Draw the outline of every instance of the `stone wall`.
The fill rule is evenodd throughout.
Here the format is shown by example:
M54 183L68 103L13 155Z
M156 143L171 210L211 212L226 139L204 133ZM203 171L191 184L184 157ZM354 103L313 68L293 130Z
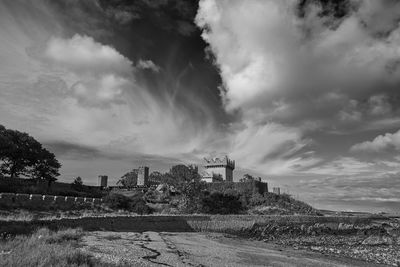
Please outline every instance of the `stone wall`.
M47 181L38 181L34 179L13 178L7 177L2 177L0 180L0 192L17 193L40 194L62 195L67 196L88 196L97 198L101 198L103 196L103 192L99 186L92 186L84 185L78 190L72 187L71 183L55 182L51 183L50 187Z
M0 193L0 207L5 208L16 208L39 209L48 209L55 208L60 209L83 208L89 208L95 205L100 205L104 201L100 198L92 198L76 197L64 196L44 195L36 194L4 193Z
M268 192L268 184L264 182L253 180L254 181L236 182L220 182L208 183L207 185L209 190L212 191L218 191L222 192L228 189L233 189L241 193L258 193L262 194Z

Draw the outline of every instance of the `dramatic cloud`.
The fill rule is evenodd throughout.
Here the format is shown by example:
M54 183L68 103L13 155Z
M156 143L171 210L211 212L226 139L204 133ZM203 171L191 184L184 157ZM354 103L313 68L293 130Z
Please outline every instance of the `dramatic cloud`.
M194 161L193 151L197 151L199 157L203 153L209 140L213 138L219 139L214 119L206 103L189 90L178 92L179 88L175 82L166 82L153 78L161 69L151 59L139 60L146 57L138 54L136 59L130 59L113 45L86 34L75 33L71 35L61 33L57 29L63 23L55 21L53 16L44 16L52 10L47 6L29 7L33 13L38 14L37 18L29 17L29 24L23 23L26 17L17 15L27 8L24 3L14 3L9 6L0 6L1 34L0 55L8 60L0 62L0 67L3 71L1 77L0 104L1 123L8 127L28 132L46 144L62 143L72 147L87 147L97 152L90 155L107 159L106 155L118 154L136 161L146 160L150 154L162 166L162 162L169 162L173 157L176 161L181 158ZM79 162L60 152L61 161ZM39 35L26 35L33 27L41 30ZM170 80L175 74L169 68L168 73ZM41 25L54 25L55 29L43 27ZM11 62L17 66L11 68L6 62ZM67 164L63 172L74 166ZM15 12L15 18L7 15ZM102 169L108 168L106 163ZM122 175L123 170L117 172ZM89 173L90 168L84 172Z
M367 141L356 144L351 147L351 151L356 152L383 152L392 150L399 151L400 149L400 130L396 132L392 134L393 133L387 133L383 135L380 135L375 138L371 141Z
M288 128L294 133L290 142L284 140L276 145L283 148L282 152L295 150L302 146L302 153L315 156L304 158L296 154L285 157L280 166L292 165L289 169L297 171L296 164L308 166L310 162L318 162L320 157L314 155L312 145L308 136L310 132L322 131L333 134L343 134L362 129L381 127L390 127L399 116L398 110L389 101L399 94L391 87L400 81L400 72L396 63L400 58L398 46L400 42L400 29L395 22L400 17L398 13L399 5L389 0L387 4L377 4L373 1L350 1L342 5L341 14L334 14L334 9L316 1L306 1L302 7L294 1L237 1L201 0L196 18L197 25L203 29L202 37L209 45L209 51L213 56L222 78L221 93L226 111L230 112L239 111L245 124L243 132L257 134L259 129L268 128L272 125L280 125L284 137ZM263 171L269 172L268 162L274 161L265 155L263 163L252 148L245 153L231 153L249 155L244 162L252 161L260 166L264 166ZM264 134L263 140L274 140L274 134ZM256 136L246 136L248 140L258 140ZM250 143L242 147L252 147ZM384 16L385 20L376 20Z
M219 67L223 81L221 91L227 112L237 109L247 112L262 110L266 118L282 121L309 118L325 118L330 111L330 105L320 106L317 114L311 109L319 98L326 93L342 93L354 103L365 101L365 96L370 94L373 100L374 83L385 81L392 83L399 81L400 73L396 63L400 56L398 48L400 31L393 23L393 18L398 17L397 12L399 5L382 7L369 1L351 1L353 7L345 17L338 19L322 15L322 7L311 0L305 9L304 17L298 17L298 4L293 1L226 1L202 0L196 19L197 24L203 29L202 37L209 43L211 52L215 55L215 63ZM354 111L344 111L328 120L325 125L334 124L340 127L341 121L360 120L362 110L352 104ZM286 107L285 117L275 111L277 102L284 103ZM379 22L379 28L374 22L375 17L381 17L385 10L385 20ZM376 110L371 113L376 116L381 111ZM385 34L376 34L385 30ZM386 107L385 112L390 112Z
M75 35L71 39L54 38L50 39L45 50L45 56L53 62L52 68L64 68L66 72L60 76L72 83L69 94L60 104L63 112L49 119L60 127L56 130L51 130L52 135L63 135L61 131L66 131L68 135L68 141L114 151L126 152L133 149L137 153L164 155L177 155L190 152L201 147L207 136L206 131L211 132L212 120L207 124L200 125L187 115L180 111L180 107L176 106L167 99L159 99L153 96L144 86L137 83L135 79L136 71L131 61L122 55L112 47L98 43L91 37ZM135 67L142 69L151 69L156 72L160 70L151 60L139 60Z
M64 72L61 76L66 80L71 89L70 94L78 99L82 104L101 105L106 105L113 101L123 101L122 95L124 91L133 86L135 82L133 76L134 70L132 62L117 51L112 47L97 42L91 37L76 34L70 38L66 38L52 37L47 43L43 54L44 60L50 62L53 69L59 69Z
M67 39L56 37L51 38L48 43L45 52L46 57L55 63L66 67L77 73L86 72L115 72L128 73L131 69L132 62L110 46L100 44L92 38L88 36L81 36L76 34L72 37Z

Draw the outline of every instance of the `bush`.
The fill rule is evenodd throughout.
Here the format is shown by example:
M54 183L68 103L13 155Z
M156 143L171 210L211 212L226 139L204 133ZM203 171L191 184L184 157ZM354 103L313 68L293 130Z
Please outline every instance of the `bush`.
M43 228L28 236L19 235L12 239L4 240L0 242L0 251L7 252L0 256L0 266L83 266L112 266L114 265L104 263L83 252L76 248L77 242L82 237L82 231L79 229L69 229L56 232L52 232L46 228Z
M132 204L130 211L131 211L138 214L142 215L144 214L148 214L152 213L152 209L148 206L147 206L145 201L141 199L142 200L137 201L133 206Z
M206 194L201 200L201 211L205 213L214 214L238 214L244 209L240 200L240 195L234 192L227 192L223 193L219 192L213 192L210 194Z
M144 198L147 201L145 202L156 203L168 203L170 200L169 190L167 188L164 192L160 192L154 189L150 189L145 193Z
M108 196L104 198L104 202L109 208L114 209L118 209L129 210L131 206L131 199L123 195L112 193L114 194L109 194Z
M114 209L120 209L129 211L134 212L140 214L150 214L153 210L145 204L147 203L143 200L142 195L137 195L130 197L125 196L121 194L112 193L107 196L104 200L104 202L109 208Z
M272 193L264 193L264 195L254 194L251 198L249 204L250 207L257 207L258 211L255 212L258 213L264 210L262 214L277 214L275 213L284 214L306 214L317 215L318 213L314 208L307 204L301 201L299 201L286 194L279 195ZM271 207L268 209L264 209L261 207ZM267 211L271 209L271 213ZM253 212L255 211L253 208Z

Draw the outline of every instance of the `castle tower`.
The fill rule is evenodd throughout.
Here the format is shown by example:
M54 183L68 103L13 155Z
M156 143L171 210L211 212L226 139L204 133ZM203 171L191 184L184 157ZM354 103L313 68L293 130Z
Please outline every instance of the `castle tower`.
M98 178L98 186L103 188L106 187L107 187L108 180L108 176L106 175L99 175Z
M273 193L279 195L280 195L280 187L273 187Z
M137 185L140 186L146 186L148 185L149 171L149 167L143 166L138 168L138 172Z
M233 180L233 171L235 168L235 162L234 160L230 160L226 155L224 158L219 158L207 159L205 158L206 163L204 167L206 168L208 174L207 177L203 177L203 180L207 182L212 182L214 181L214 177L219 176L223 181L227 181L232 182Z

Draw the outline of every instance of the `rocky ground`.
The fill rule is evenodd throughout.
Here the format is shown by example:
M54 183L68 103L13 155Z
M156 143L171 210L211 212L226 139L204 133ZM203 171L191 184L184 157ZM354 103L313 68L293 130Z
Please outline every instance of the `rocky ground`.
M325 255L311 251L297 250L259 241L246 239L224 234L214 233L177 233L155 232L134 233L130 232L87 232L83 240L81 249L102 261L125 266L221 266L271 266L276 267L283 266L287 267L294 266L323 267L352 266L369 267L382 265L347 258Z
M385 220L373 221L367 224L314 224L310 225L300 224L295 225L289 223L285 225L278 224L260 225L253 227L250 235L265 242L278 244L296 249L304 249L326 254L363 260L369 262L394 266L400 266L400 222L395 219L387 219Z

